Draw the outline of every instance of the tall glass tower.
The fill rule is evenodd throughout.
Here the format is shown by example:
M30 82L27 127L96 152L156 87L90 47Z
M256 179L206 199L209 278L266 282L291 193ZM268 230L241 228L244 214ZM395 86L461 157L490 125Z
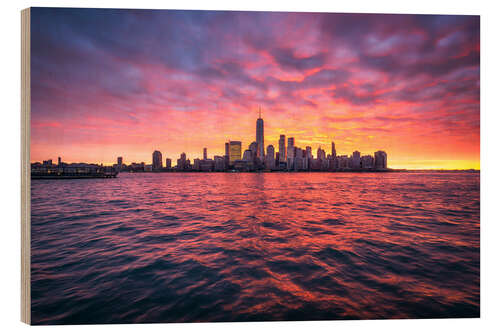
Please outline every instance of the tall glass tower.
M261 117L261 110L259 106L259 118L257 119L256 126L256 140L258 147L257 153L257 157L262 161L264 160L264 155L265 157L264 150L264 122L262 118Z
M286 150L285 135L280 135L279 142L279 162L283 163L286 162Z
M153 153L152 158L152 164L153 170L158 170L162 168L163 167L162 160L162 155L160 151L155 150Z
M229 141L229 165L234 165L234 162L238 160L241 160L241 141Z

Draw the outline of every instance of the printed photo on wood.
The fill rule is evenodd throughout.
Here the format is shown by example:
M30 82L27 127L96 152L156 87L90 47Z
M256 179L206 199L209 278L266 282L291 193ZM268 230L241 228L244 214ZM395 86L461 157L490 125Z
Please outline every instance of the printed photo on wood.
M22 321L33 325L333 320L431 318L477 318L480 311L480 16L442 15L58 8L32 8L22 11L22 129L23 134L22 199Z

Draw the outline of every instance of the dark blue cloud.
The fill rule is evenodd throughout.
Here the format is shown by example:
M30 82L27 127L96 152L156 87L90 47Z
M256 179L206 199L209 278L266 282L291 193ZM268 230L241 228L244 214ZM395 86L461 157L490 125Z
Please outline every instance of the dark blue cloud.
M295 55L293 49L289 48L273 48L270 52L276 62L283 68L288 69L300 70L300 71L317 68L324 66L326 61L326 53L322 52L306 57L299 57Z
M32 8L32 95L40 112L53 113L50 103L66 103L62 98L55 102L53 96L62 96L66 89L80 90L89 92L103 91L117 98L147 95L140 66L143 63L183 72L195 80L207 82L220 88L223 97L243 99L245 86L257 90L254 98L267 99L268 104L277 102L264 96L272 88L280 90L283 96L293 99L296 93L311 88L325 89L324 93L334 99L342 99L354 105L368 105L384 100L426 100L454 94L479 98L478 72L472 72L455 84L440 84L440 91L417 87L404 87L399 91L381 94L381 88L389 88L393 83L409 80L418 75L428 75L427 85L444 80L447 75L469 68L479 68L479 17L475 16L284 13L208 11L122 10L107 9ZM319 70L300 81L291 81L273 76L267 71L251 75L245 64L259 60L259 54L268 54L281 70L304 72L314 69ZM287 21L307 32L312 29L318 37L307 56L298 56L302 40L287 40L290 25L284 26ZM354 71L362 71L366 69L384 73L386 81L375 84L354 85L350 83ZM340 47L346 48L356 56L350 66L340 67L331 60L333 52ZM186 94L186 89L172 89L171 93ZM313 106L314 101L299 102Z

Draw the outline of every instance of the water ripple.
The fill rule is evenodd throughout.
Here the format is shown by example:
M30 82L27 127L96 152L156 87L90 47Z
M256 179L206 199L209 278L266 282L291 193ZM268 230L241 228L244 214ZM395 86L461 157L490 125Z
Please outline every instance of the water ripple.
M32 181L32 320L34 324L126 323L273 320L318 320L327 319L479 317L479 175L467 173L388 174L358 174L298 173L294 174L122 174L116 179Z

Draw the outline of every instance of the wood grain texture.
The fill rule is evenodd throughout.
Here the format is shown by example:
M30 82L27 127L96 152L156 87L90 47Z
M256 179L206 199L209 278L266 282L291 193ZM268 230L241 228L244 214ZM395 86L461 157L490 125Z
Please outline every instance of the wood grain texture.
M21 321L28 324L31 324L31 309L30 268L31 256L30 245L31 241L30 210L30 110L31 106L30 87L30 9L28 8L21 11L21 111L21 211Z

